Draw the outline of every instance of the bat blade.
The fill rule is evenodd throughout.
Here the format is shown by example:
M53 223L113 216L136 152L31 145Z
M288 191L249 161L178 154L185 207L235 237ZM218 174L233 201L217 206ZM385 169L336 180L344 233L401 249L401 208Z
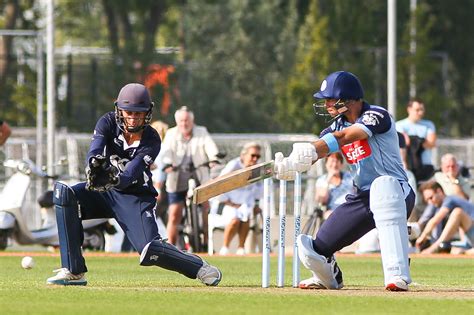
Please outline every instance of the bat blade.
M205 202L211 198L221 194L253 183L273 176L273 171L274 161L260 163L246 168L240 169L224 175L215 178L202 185L199 186L194 189L193 199L193 203L198 204Z

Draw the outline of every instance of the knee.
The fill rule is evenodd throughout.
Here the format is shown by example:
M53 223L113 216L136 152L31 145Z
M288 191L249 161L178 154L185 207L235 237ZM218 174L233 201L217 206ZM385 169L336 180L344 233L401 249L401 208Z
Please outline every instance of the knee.
M381 214L390 216L390 213L398 217L400 215L406 216L406 208L403 191L399 182L396 178L389 176L380 176L374 180L371 186L369 198L370 208L373 214L377 216L381 215ZM405 211L400 211L402 209Z
M77 206L77 200L74 192L71 187L64 183L59 181L55 183L55 184L53 192L53 203L58 206Z
M230 228L239 227L241 222L239 219L235 218L231 220L228 224L228 225Z
M459 207L457 207L453 209L450 215L451 216L456 217L460 217L463 213L463 209Z

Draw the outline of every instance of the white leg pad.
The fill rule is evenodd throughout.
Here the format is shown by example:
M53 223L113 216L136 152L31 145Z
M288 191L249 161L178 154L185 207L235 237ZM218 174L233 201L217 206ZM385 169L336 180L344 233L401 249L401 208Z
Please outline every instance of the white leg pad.
M314 277L327 289L339 289L343 286L337 283L333 270L333 266L329 263L327 261L326 257L320 255L313 249L312 242L312 237L308 235L300 234L297 239L298 247L298 255L300 259L304 266L312 272Z
M375 179L371 185L370 194L370 206L378 232L384 273L385 286L394 278L398 277L402 278L406 283L411 283L408 259L408 241L407 212L404 193L398 180L390 176L382 176Z

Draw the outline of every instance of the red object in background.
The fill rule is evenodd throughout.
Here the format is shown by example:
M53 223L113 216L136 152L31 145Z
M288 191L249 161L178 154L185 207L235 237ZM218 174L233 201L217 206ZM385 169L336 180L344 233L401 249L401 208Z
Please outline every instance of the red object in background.
M175 71L175 67L171 65L164 65L155 64L148 66L146 74L144 80L144 85L149 89L158 84L162 86L164 91L160 111L162 115L166 116L169 112L170 107L171 103L171 96L169 80L169 75ZM174 90L174 92L176 96L178 91Z

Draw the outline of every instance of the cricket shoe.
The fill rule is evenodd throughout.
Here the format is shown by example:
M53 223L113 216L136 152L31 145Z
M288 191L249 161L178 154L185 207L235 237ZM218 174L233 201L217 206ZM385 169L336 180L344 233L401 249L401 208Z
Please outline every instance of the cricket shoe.
M87 285L87 281L84 276L84 272L77 275L73 274L66 268L61 268L53 271L57 273L56 275L47 279L47 284L60 285Z
M312 237L309 235L300 234L297 239L298 251L298 256L305 267L310 270L319 281L318 281L325 289L339 289L343 288L343 281L342 272L338 266L336 261L334 255L328 258L319 254L314 250Z
M223 248L222 246L219 252L219 255L224 256L225 256L229 254L229 250L228 247L223 246Z
M386 286L386 290L391 291L408 291L408 283L400 277L399 276L395 276L391 278L389 282Z
M217 286L221 280L222 278L222 274L220 270L218 268L208 264L204 259L203 261L203 265L200 269L197 274L197 277L200 281L208 286Z

